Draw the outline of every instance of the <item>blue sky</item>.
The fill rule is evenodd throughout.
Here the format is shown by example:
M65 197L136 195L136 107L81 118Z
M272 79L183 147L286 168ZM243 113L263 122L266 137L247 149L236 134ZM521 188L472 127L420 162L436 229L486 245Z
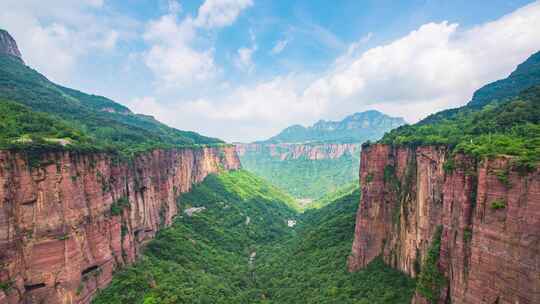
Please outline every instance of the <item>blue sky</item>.
M535 1L433 1L215 0L146 1L142 0L56 0L47 2L35 0L5 0L7 9L0 12L0 27L7 29L17 40L26 62L56 82L91 93L103 95L127 105L136 112L150 114L174 127L195 131L233 141L248 141L267 138L290 124L310 124L320 119L338 119L358 111L376 109L414 122L435 111L464 104L479 86L507 75L518 64L540 48L540 3Z

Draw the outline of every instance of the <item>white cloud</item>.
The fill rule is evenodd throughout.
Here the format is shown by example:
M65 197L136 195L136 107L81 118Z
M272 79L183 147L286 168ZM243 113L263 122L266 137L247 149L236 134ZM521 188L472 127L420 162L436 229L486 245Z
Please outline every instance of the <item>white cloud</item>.
M232 24L243 10L253 5L252 0L206 0L201 6L198 11L198 15L194 22L198 26L208 28L215 28L227 26Z
M24 1L16 0L4 0L2 6L10 9L0 10L0 24L13 35L17 42L26 63L34 67L54 81L69 83L72 73L81 57L115 49L119 40L130 31L131 20L123 24L124 18L119 18L103 14L97 15L103 7L103 0L95 0L72 1L64 0L48 1L28 0Z
M288 38L283 40L281 40L277 41L273 48L272 47L271 53L275 55L276 55L282 52L285 48L289 42Z
M188 17L180 22L174 14L167 14L156 20L150 22L144 34L144 38L151 46L144 56L144 62L158 78L161 86L166 88L175 87L183 87L194 84L199 81L205 81L213 78L217 70L214 62L212 50L198 51L191 47L191 43L196 36L196 29L194 28L192 19Z
M218 98L207 97L181 103L182 115L168 120L182 122L181 127L195 129L204 133L232 140L254 140L271 136L282 128L294 123L310 123L321 118L340 118L353 112L375 108L390 114L402 116L412 122L441 109L463 105L469 100L474 90L487 83L506 76L521 62L540 49L540 2L535 2L498 19L469 29L462 29L458 24L446 22L426 24L395 41L360 52L357 45L367 42L371 35L363 37L336 60L335 64L320 76L298 75L281 76L250 86L232 88ZM203 120L214 121L211 124L200 125Z
M210 80L215 78L219 71L214 59L214 51L212 47L202 48L194 47L200 28L213 28L226 26L232 24L242 10L252 5L251 0L207 0L200 6L196 19L188 16L180 21L175 14L181 9L176 1L169 1L169 12L158 19L150 21L144 34L145 39L151 46L146 53L144 62L158 79L159 87L167 89L176 89L205 84ZM251 57L256 48L239 49L239 57L237 64L248 71L253 69Z

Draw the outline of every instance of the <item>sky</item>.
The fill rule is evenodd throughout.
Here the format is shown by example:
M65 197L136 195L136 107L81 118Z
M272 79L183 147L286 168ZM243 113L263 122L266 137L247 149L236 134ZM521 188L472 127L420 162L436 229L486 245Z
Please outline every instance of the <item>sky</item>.
M419 0L415 1L359 0L113 0L3 0L0 27L8 30L17 41L25 62L55 82L90 93L105 96L130 107L134 112L152 115L171 126L184 130L191 130L232 142L266 139L292 124L310 125L321 119L338 120L353 113L373 109L395 116L400 116L413 123L433 112L463 105L470 99L474 91L485 84L507 76L518 64L540 49L540 1L513 0L465 1Z

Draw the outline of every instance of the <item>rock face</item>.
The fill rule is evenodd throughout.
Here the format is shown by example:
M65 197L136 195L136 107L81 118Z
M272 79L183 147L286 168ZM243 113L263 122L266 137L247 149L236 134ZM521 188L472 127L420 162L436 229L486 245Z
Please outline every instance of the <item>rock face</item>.
M281 160L299 159L302 158L311 160L334 159L340 158L346 154L355 155L361 150L361 144L357 143L343 144L334 143L314 144L296 144L292 143L270 144L265 144L253 143L251 144L237 144L236 149L239 156L242 157L249 153L258 154L267 154L273 158Z
M95 292L109 283L115 270L135 261L145 243L154 237L158 230L171 224L173 217L178 213L177 199L180 194L189 190L193 184L202 181L209 173L240 168L240 163L233 147L159 150L140 155L131 162L120 162L104 154L91 154L81 155L67 152L48 154L39 160L20 154L0 151L0 267L0 304L25 303L89 303Z
M502 157L478 162L464 155L450 156L444 148L430 146L414 148L396 147L378 144L363 150L361 158L361 174L362 198L358 209L354 242L349 262L349 270L354 271L362 268L379 255L391 266L416 277L425 261L428 250L434 241L435 230L441 229L439 258L436 266L445 278L446 283L433 288L437 303L540 303L540 172L538 168L533 172L524 172L512 166L510 159ZM417 292L412 303L429 303L422 293Z
M18 58L22 61L23 61L22 56L17 46L16 42L8 32L4 30L0 29L0 54L6 54L14 56Z

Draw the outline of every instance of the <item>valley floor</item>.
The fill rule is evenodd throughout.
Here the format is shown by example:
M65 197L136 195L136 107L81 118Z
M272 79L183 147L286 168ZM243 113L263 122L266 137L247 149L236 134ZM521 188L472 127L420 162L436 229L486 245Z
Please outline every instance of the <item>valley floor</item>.
M245 171L241 170L212 176L180 198L184 211L170 228L162 230L154 241L149 243L143 256L138 263L118 272L108 288L100 292L93 302L97 304L128 303L140 303L144 304L165 303L409 303L415 287L415 281L385 265L378 259L361 272L349 273L346 269L346 260L351 249L359 191L352 190L338 197L325 207L300 214L293 210L290 198L262 180ZM287 220L296 220L299 224L291 228L287 224Z

